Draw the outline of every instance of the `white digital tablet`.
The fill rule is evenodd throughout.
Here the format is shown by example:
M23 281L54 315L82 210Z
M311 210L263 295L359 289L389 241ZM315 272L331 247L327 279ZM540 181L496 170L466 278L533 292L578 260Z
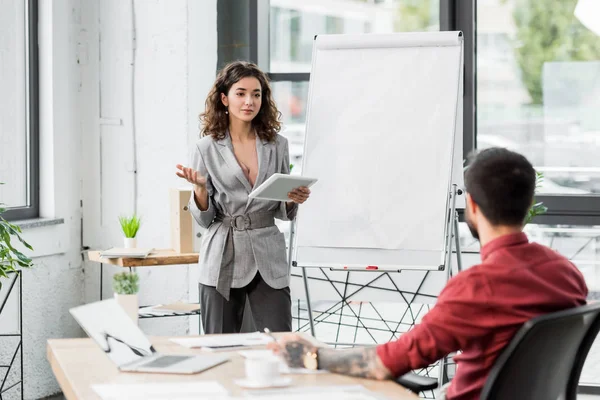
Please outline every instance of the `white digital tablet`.
M289 201L288 194L293 189L304 186L309 187L316 183L318 179L299 176L293 176L279 173L275 173L259 186L250 193L248 197L253 198L280 201Z

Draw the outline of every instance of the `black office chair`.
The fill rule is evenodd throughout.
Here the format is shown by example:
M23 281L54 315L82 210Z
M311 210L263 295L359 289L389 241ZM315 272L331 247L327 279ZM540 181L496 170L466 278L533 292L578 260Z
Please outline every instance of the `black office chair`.
M562 395L565 400L575 400L580 376L585 360L594 341L600 330L600 302L536 317L525 323L496 361L487 379L480 398L484 400L526 399L537 400L557 399ZM416 393L437 388L437 379L422 377L409 373L397 379L399 384Z
M425 376L419 375L413 372L410 372L398 378L397 377L396 382L405 388L416 394L429 390L435 390L438 386L438 379Z

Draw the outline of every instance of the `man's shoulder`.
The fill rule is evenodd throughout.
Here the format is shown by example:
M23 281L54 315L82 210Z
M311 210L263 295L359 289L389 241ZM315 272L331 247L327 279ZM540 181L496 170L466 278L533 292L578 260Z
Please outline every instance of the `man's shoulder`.
M524 252L517 254L523 258L522 262L528 267L532 269L543 269L549 266L552 266L553 272L559 272L557 270L569 271L578 268L569 259L552 248L536 242L529 242L524 249Z
M543 253L553 260L559 261L563 261L569 263L571 262L566 257L555 250L545 245L535 242L530 242L526 245L533 250Z
M451 279L448 282L444 289L444 293L447 295L459 295L462 297L466 297L470 294L480 298L480 297L487 292L486 288L489 284L489 277L485 270L485 264L477 264L459 273Z
M476 281L486 278L486 272L485 270L487 266L485 263L479 263L468 268L462 271L455 276L451 281L455 281L462 284L467 282Z

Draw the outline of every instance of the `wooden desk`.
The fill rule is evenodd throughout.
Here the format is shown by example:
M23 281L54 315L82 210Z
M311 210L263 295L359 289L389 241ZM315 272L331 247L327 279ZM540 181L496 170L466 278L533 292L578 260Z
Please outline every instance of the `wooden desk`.
M199 253L177 253L171 249L156 249L147 258L113 258L109 259L100 257L100 251L88 251L88 257L89 261L113 265L123 267L133 267L156 266L188 264L194 264L198 263Z
M223 353L230 356L230 361L201 373L192 375L156 374L119 372L116 367L94 342L90 339L49 339L47 345L47 356L55 376L66 398L70 400L75 399L100 399L90 386L94 384L119 383L168 382L186 382L202 380L217 381L225 387L233 397L243 396L245 389L241 388L234 384L232 380L244 378L245 374L243 358L236 352ZM362 385L368 389L390 398L401 400L413 400L419 398L392 381L378 381L355 378L334 374L313 375L297 374L291 376L293 381L291 386L349 385L358 384ZM168 341L169 337L154 337L150 339L158 352L176 354L203 354L200 349L188 349Z

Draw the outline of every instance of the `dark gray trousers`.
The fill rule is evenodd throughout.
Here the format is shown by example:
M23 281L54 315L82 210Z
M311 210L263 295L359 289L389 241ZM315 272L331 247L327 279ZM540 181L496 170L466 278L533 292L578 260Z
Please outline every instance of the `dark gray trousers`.
M292 330L291 299L289 287L281 289L272 289L262 278L258 272L257 274L247 287L239 288L231 288L230 293L230 298L228 302L213 286L199 285L199 296L201 311L201 319L205 334L237 333L255 331L263 331L265 327L274 332L288 332ZM246 321L243 325L245 310L251 312L251 318L246 314ZM245 307L247 299L249 307Z

